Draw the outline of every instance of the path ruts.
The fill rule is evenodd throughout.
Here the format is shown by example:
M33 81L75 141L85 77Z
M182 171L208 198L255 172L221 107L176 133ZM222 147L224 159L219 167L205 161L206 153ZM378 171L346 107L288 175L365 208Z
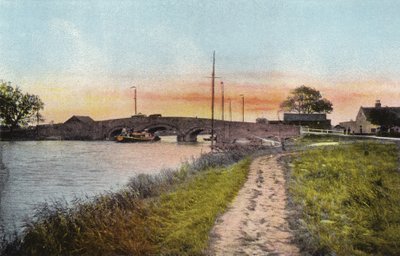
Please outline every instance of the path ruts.
M299 255L299 250L296 245L292 243L292 234L287 221L288 213L286 208L287 198L285 187L284 171L277 161L279 155L272 156L263 156L255 159L251 165L248 179L229 209L226 213L219 218L212 231L212 239L209 253L212 255Z

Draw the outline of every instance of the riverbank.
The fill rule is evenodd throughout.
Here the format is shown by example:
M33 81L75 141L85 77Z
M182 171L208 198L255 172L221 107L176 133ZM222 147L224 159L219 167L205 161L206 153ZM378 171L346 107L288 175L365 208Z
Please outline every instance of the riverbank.
M276 156L257 158L250 167L250 159L241 160L249 155L276 154L278 150L260 151L256 149L204 155L174 172L167 171L155 176L140 175L135 178L121 191L100 196L89 202L77 200L72 206L65 206L60 202L44 206L37 214L37 219L30 222L24 234L9 242L2 245L6 247L6 255L58 255L62 254L79 255L141 255L145 254L194 255L210 254L223 255L239 248L237 252L252 254L281 253L295 255L299 253L312 254L369 255L379 254L399 255L400 197L398 191L400 180L398 168L398 152L395 144L368 142L340 142L324 147L324 140L318 140L318 147L301 147L301 151L286 157L288 168L285 181L282 168ZM313 145L315 141L310 141L306 144Z
M121 191L99 196L91 201L78 200L68 206L59 201L52 204L47 204L37 211L35 220L30 222L22 235L15 238L11 241L3 244L5 255L63 255L67 254L78 255L108 254L127 255L159 254L167 251L172 254L182 254L193 255L200 254L207 247L208 235L217 215L222 213L246 179L250 159L231 165L254 152L239 151L222 154L206 154L189 164L183 165L177 172L164 172L157 176L140 175L135 178Z
M288 174L289 186L289 194L292 201L290 208L297 211L297 218L292 218L291 226L295 231L298 244L304 253L322 255L400 255L400 249L400 174L398 170L398 153L396 145L371 142L344 144L332 147L314 149L302 152L297 157L292 157Z
M36 206L44 202L63 197L68 202L73 202L76 197L80 198L93 197L105 191L118 191L129 182L130 177L140 174L148 174L155 175L166 169L176 169L184 162L192 159L210 151L209 143L201 142L193 144L185 143L176 143L173 137L163 137L162 142L152 143L121 144L110 141L37 141L0 142L0 183L2 183L0 198L0 234L12 232L16 229L21 230L25 219L33 217Z
M308 149L281 157L277 156L266 156L258 158L252 163L248 179L226 213L219 217L212 231L209 255L265 255L269 254L296 255L302 254L311 255L399 255L400 242L400 198L399 194L400 176L398 169L398 150L395 144L373 142L325 140L321 138L314 140L307 138L299 143L307 145Z

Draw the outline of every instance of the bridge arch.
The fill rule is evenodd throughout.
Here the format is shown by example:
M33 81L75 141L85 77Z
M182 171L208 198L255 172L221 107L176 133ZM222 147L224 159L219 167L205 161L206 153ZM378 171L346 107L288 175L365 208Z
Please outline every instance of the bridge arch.
M121 134L123 128L126 128L126 126L116 126L108 130L107 135L107 136L109 139L113 139L116 136L120 134Z
M159 131L164 131L166 130L175 131L177 135L178 133L179 135L180 131L175 125L173 125L166 123L154 123L154 124L142 126L140 130L147 130L152 133Z
M197 140L197 136L201 133L204 132L207 134L211 134L211 127L207 126L201 126L197 127L193 127L185 131L182 137L182 140L179 141L194 142L198 141ZM215 128L214 130L215 134L217 133Z

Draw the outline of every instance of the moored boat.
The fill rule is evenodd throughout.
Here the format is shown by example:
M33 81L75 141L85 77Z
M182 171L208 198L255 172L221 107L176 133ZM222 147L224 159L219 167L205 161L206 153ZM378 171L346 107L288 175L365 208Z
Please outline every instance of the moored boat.
M146 142L159 141L160 139L160 137L151 133L144 131L146 132L135 132L128 134L122 134L115 137L116 142Z
M215 136L213 137L210 136L210 137L203 138L204 141L212 141L210 140L216 141L216 137Z

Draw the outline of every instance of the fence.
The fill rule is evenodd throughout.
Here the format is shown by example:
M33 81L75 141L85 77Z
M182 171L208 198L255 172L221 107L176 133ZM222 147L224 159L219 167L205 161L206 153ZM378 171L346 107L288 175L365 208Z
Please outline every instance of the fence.
M336 135L344 135L344 131L334 130L317 129L306 127L301 127L300 132L300 134L312 134L323 135L327 134Z

